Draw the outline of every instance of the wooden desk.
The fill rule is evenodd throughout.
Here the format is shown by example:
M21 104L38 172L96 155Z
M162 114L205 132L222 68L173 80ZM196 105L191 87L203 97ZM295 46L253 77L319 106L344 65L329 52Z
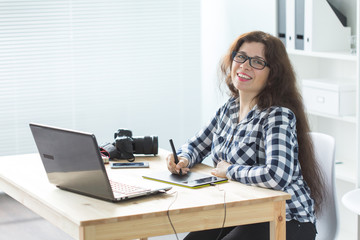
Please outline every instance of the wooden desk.
M270 233L271 239L285 239L285 200L289 199L290 195L277 191L247 186L233 181L221 184L216 187L207 187L199 189L190 189L175 186L166 194L154 195L149 197L133 199L119 203L112 203L61 190L49 183L38 153L23 155L0 157L0 189L24 205L49 221L76 239L132 239L171 234L173 233L167 214L169 212L172 222L177 232L185 232L215 228L219 228L223 225L224 209L224 190L226 203L226 219L225 226L230 226L260 222L270 222ZM157 169L167 170L164 157L168 152L160 149L158 157L137 158L136 161L150 161L150 166L150 170ZM132 176L142 174L149 169L109 169L109 173L125 174L131 171ZM208 173L211 168L205 165L200 165L195 167L193 171Z

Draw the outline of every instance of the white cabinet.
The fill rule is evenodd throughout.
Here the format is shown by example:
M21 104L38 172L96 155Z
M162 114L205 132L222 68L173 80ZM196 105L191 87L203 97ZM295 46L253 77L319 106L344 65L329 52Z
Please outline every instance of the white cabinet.
M354 108L354 114L333 114L322 111L308 111L311 126L311 130L324 132L334 136L337 141L337 155L336 153L337 162L349 169L346 175L351 175L352 179L346 176L345 179L357 184L357 165L359 158L357 151L359 144L360 146L358 133L359 123L358 119L359 113L359 73L359 54L352 54L349 52L316 52L296 50L289 50L288 52L295 69L300 84L304 80L311 79L313 80L320 79L316 86L324 85L324 79L337 79L344 86L355 86L356 94L353 102L348 102L348 107ZM355 11L359 9L358 0L352 0L352 4L353 8L347 9L350 11ZM358 24L351 26L352 30L352 34L359 34L357 30ZM338 178L343 178L339 174ZM310 99L304 99L305 102ZM305 86L309 86L308 82ZM344 89L350 89L347 87ZM337 173L341 174L341 171Z
M336 173L338 190L339 218L340 225L339 240L346 239L360 239L357 237L360 232L356 215L343 208L341 201L341 197L345 193L344 189L350 190L360 186L360 154L359 150L360 146L360 73L359 34L360 22L359 24L360 7L359 0L330 1L335 5L339 6L344 14L350 18L348 22L351 29L351 34L357 36L357 53L352 53L348 51L339 52L335 51L318 52L314 51L306 51L289 49L288 52L298 78L299 84L304 83L299 88L306 88L307 92L303 93L304 102L308 105L314 104L307 111L310 124L311 130L326 133L336 138ZM332 99L340 96L334 93L340 94L346 90L355 91L354 95L347 99ZM335 79L339 81L337 87L330 87L331 83L324 84L324 79ZM320 108L321 104L317 101L328 100L328 104ZM319 81L310 83L313 87L309 89L309 78L312 81ZM330 26L322 26L327 29ZM350 219L356 219L354 222ZM327 41L331 42L331 38ZM316 96L320 96L318 100Z
M358 125L357 114L356 110L359 106L357 97L354 103L348 103L354 105L356 114L354 115L340 115L324 113L323 111L309 111L308 115L312 131L317 131L326 133L335 137L337 145L336 154L337 168L337 177L352 183L356 183L357 163L358 162L357 151L359 144L357 131ZM332 53L308 52L292 50L289 54L297 75L300 84L303 79L342 79L349 82L345 84L352 84L356 86L359 79L358 73L359 63L358 57L347 53ZM308 99L304 99L304 102L311 101ZM356 87L356 96L359 92Z

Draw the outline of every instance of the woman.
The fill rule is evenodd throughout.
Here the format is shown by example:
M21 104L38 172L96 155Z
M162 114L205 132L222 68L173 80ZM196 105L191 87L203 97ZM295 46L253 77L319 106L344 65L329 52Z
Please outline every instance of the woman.
M311 139L308 134L309 128L301 97L297 89L295 74L284 46L279 39L263 32L255 31L240 35L230 47L221 64L221 72L230 91L230 98L217 112L213 119L178 151L179 163L175 164L172 154L167 156L168 169L172 172L186 174L193 165L199 163L210 154L216 167L211 173L216 176L223 177L246 184L283 191L291 194L291 199L286 202L287 239L315 239L316 233L315 225L316 221L315 213L319 213L324 196L322 176L314 157ZM265 223L255 224L196 232L191 233L184 239L259 239L263 240L269 238L269 224Z

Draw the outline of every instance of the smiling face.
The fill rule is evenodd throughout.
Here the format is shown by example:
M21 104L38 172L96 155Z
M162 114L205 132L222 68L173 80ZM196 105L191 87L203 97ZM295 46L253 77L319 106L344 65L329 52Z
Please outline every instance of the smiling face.
M263 89L267 81L269 75L270 69L269 67L265 67L264 69L260 70L254 68L250 66L250 61L248 58L244 63L240 63L235 61L232 62L231 71L231 77L234 87L238 90L240 95L248 95L248 97L253 98ZM264 56L264 44L256 42L244 42L238 50L240 52L244 55L248 57L266 60Z

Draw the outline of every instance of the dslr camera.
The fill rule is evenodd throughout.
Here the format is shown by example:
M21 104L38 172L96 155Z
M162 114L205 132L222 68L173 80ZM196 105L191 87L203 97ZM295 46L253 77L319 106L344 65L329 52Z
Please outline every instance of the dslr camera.
M132 136L132 132L127 129L118 129L114 134L114 139L115 139L113 143L107 143L101 146L101 150L111 159L126 159L131 162L135 160L134 154L154 154L154 155L158 154L158 136Z

